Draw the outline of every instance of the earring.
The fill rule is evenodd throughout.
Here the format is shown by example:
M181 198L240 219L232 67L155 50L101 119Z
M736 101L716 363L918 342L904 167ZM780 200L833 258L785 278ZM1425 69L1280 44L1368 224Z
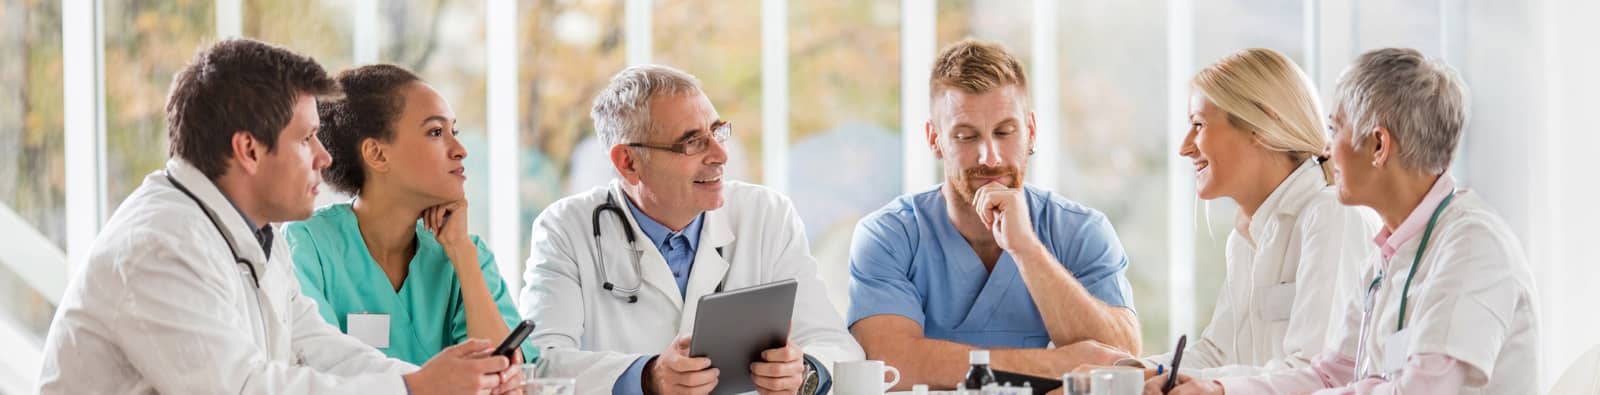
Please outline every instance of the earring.
M1378 162L1376 161L1372 161L1374 162L1371 162L1372 167L1376 168L1377 166L1378 168Z
M1032 155L1034 155L1036 151L1035 151L1034 147L1030 146L1027 153L1031 156Z

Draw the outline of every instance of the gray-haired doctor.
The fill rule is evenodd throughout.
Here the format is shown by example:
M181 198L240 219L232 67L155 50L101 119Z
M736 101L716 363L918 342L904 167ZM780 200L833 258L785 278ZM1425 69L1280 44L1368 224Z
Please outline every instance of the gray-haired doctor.
M523 316L540 324L531 337L556 377L575 377L582 393L704 393L717 386L717 374L706 359L686 356L700 297L713 293L788 279L798 280L789 346L765 351L752 367L752 380L762 394L826 391L832 362L861 359L864 355L827 298L798 215L787 198L765 187L722 179L728 155L724 144L735 127L721 119L693 76L664 66L640 65L623 70L598 94L592 112L596 128L619 177L608 185L561 199L541 212L532 229L532 244L520 307Z

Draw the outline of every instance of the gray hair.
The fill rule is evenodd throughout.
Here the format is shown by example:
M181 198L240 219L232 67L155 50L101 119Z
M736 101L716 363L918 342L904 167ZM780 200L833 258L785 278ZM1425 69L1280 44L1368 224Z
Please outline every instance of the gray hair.
M1402 143L1400 151L1395 153L1400 166L1440 174L1449 166L1467 120L1466 87L1454 69L1440 61L1427 58L1417 50L1406 48L1386 48L1366 52L1340 77L1334 96L1335 114L1344 113L1346 125L1352 125L1352 144L1361 145L1379 126L1387 128L1394 140Z
M612 77L608 85L595 97L590 114L598 137L607 149L618 144L642 141L653 126L650 117L650 100L659 95L680 95L700 93L700 81L693 76L671 67L647 64L628 67Z

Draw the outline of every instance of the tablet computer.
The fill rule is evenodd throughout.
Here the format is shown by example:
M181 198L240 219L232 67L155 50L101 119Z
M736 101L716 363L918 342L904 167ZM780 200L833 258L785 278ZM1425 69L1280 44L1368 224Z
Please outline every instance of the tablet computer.
M717 387L711 393L716 395L742 393L756 390L750 374L750 364L762 360L760 354L765 350L784 347L788 340L797 286L796 280L790 279L703 296L698 303L689 353L690 357L709 357L713 367L720 370Z

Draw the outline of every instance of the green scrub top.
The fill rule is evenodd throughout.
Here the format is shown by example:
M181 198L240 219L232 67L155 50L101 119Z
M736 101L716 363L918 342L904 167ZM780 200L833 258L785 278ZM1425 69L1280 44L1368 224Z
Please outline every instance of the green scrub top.
M388 347L378 349L388 356L420 366L445 348L467 340L466 314L459 280L442 247L419 219L416 226L417 250L409 265L409 272L399 291L395 291L384 271L375 261L366 247L350 204L340 203L321 208L311 218L285 226L285 233L303 293L314 300L322 317L345 333L350 333L348 323L352 314L388 315ZM493 255L476 234L470 237L478 249L479 265L498 310L511 330L522 320L496 267ZM530 362L538 357L538 349L527 340L521 345L523 358ZM489 339L497 344L500 339Z

